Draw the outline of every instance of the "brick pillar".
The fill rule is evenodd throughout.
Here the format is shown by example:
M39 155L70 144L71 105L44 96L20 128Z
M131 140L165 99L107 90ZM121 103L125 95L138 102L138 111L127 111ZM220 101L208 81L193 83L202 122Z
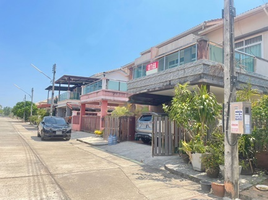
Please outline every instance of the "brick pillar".
M80 110L79 123L79 131L81 131L82 127L82 116L86 114L85 113L86 104L81 104Z
M103 129L105 125L104 122L103 118L104 120L104 118L107 114L108 101L106 100L102 100L101 102L101 106L100 121L100 129Z

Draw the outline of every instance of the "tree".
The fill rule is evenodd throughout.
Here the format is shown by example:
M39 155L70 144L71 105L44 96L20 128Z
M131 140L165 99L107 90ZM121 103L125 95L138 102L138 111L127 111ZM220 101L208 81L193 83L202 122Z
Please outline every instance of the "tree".
M237 96L237 101L247 101L252 102L260 96L260 94L258 90L256 89L252 89L252 85L249 83L246 84L248 85L243 85L243 86L242 90L240 90L236 92Z
M207 132L209 124L217 120L221 111L221 107L218 103L214 94L208 92L206 87L207 86L203 85L199 88L193 92L187 89L188 84L186 83L182 85L180 84L175 87L175 95L172 100L171 106L165 105L163 107L164 111L168 113L171 119L175 120L177 123L188 131L190 138L192 138L196 135L200 134L201 139L203 139Z
M10 107L4 107L3 109L3 113L5 116L9 116L11 113L12 108Z
M115 117L126 116L130 116L131 114L129 110L125 107L124 106L122 107L116 107L114 111L112 111L111 116Z
M31 111L31 102L29 101L24 101L26 102L22 101L24 102L19 102L13 107L12 112L15 116L22 118L24 117L24 111L25 113L25 120L27 121L29 118ZM37 108L35 104L33 104L32 109L32 113L34 116L37 112Z

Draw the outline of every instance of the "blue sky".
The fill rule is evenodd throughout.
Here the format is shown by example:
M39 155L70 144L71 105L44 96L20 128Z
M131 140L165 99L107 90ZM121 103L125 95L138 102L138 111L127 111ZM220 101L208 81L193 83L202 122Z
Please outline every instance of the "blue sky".
M188 1L174 0L61 0L0 0L0 100L0 105L12 107L18 102L23 101L25 93L14 86L14 83L27 92L31 94L31 88L34 88L34 103L48 98L45 88L51 84L50 80L33 68L31 62L46 74L52 78L52 65L57 63L56 80L63 75L90 76L97 73L121 67L135 60L141 52L183 32L207 20L221 18L221 14L224 4L224 0L194 0ZM239 14L268 2L268 0L233 0L238 14ZM25 97L30 101L30 96Z

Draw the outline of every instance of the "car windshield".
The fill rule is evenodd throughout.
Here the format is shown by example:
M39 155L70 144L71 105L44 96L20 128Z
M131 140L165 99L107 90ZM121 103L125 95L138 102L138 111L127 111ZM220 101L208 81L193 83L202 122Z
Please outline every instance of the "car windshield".
M62 125L66 125L66 123L64 119L62 118L46 118L45 121L46 124L53 124Z
M140 117L140 121L151 121L152 117L152 115L144 115Z

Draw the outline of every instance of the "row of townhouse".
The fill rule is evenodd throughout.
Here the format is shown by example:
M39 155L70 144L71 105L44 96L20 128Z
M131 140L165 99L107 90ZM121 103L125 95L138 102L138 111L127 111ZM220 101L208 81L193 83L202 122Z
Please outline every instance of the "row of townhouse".
M224 98L223 59L223 19L217 19L204 22L174 37L140 53L140 57L137 58L132 62L118 69L93 75L90 77L81 77L64 75L54 83L60 85L55 87L59 92L57 106L57 115L64 117L73 116L73 129L78 130L82 130L83 116L90 115L99 116L99 128L104 127L103 118L117 106L125 105L127 101L134 104L150 105L151 111L162 112L162 104L170 102L174 94L174 86L179 83L183 83L188 82L191 88L205 84L209 90L215 94L218 101L222 103ZM235 49L235 67L238 79L237 89L241 89L244 84L251 83L252 87L264 93L268 93L268 3L236 16L234 21ZM50 85L46 90L52 90ZM60 91L67 91L61 94Z

